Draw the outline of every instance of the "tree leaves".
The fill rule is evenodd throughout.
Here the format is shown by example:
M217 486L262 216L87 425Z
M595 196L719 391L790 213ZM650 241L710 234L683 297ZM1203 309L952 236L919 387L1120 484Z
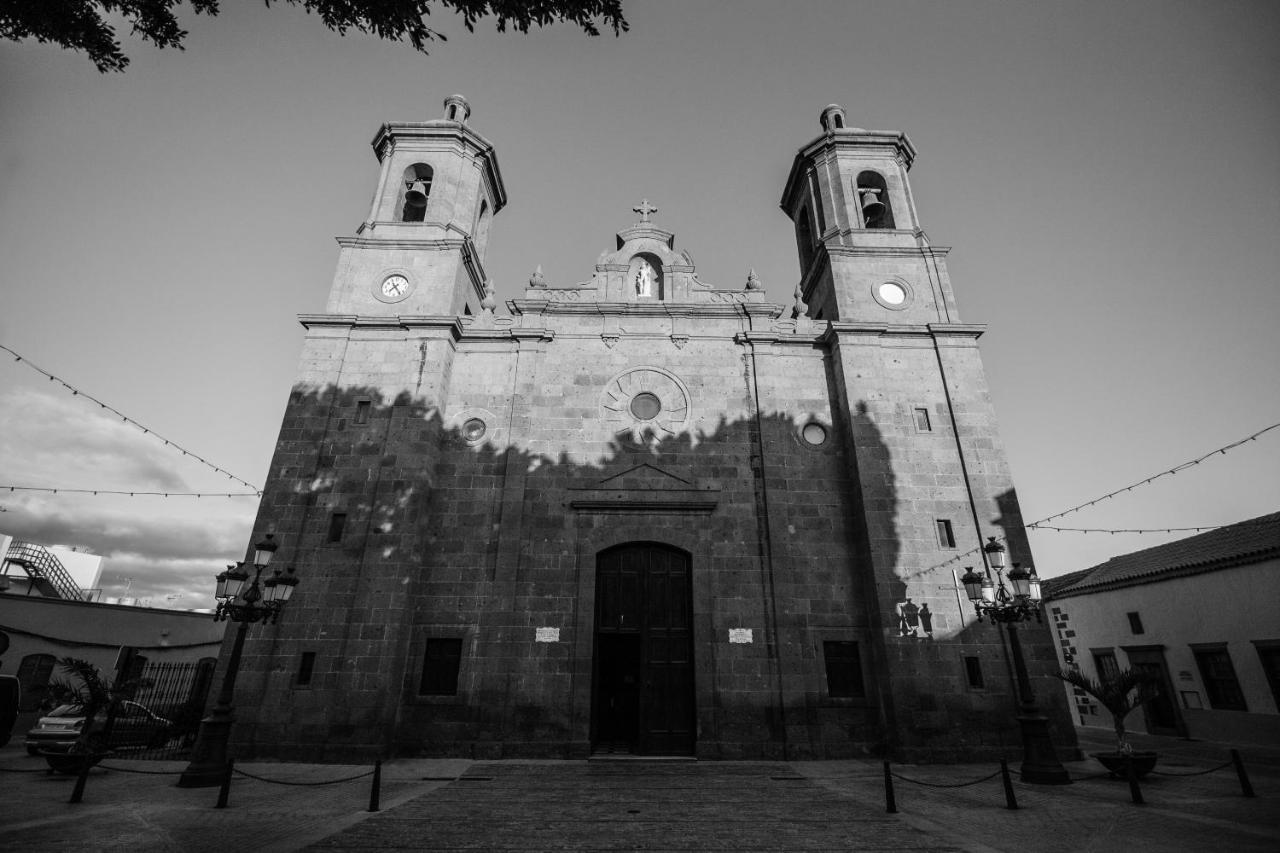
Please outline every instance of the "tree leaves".
M449 9L461 15L469 32L481 18L493 17L500 33L509 27L519 32L560 22L575 24L592 37L601 34L599 22L612 28L615 36L630 28L620 9L622 0L282 0L286 3L316 13L327 27L342 36L350 29L391 41L408 41L418 52L427 53L427 43L447 38L424 22L434 8ZM0 7L0 37L16 41L29 38L85 53L100 72L122 71L130 64L104 15L118 14L130 24L132 34L158 47L182 49L188 32L180 27L173 10L180 0L9 0ZM187 0L195 13L216 16L219 11L217 0ZM265 0L267 7L280 0Z

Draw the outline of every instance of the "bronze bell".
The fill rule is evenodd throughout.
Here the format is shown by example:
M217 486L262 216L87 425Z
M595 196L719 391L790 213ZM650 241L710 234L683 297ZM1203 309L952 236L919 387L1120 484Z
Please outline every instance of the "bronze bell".
M427 203L428 191L429 187L423 180L414 180L409 183L405 198L406 205L412 207L418 208L425 207Z
M863 188L859 190L861 196L862 210L865 222L870 223L876 220L884 214L885 210L885 206L877 197L880 190L873 188Z

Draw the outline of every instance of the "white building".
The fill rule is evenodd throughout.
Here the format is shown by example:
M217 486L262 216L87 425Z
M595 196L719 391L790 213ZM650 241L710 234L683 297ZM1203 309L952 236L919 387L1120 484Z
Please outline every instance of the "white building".
M1045 582L1046 596L1064 667L1078 666L1089 677L1128 667L1151 670L1163 683L1162 695L1126 721L1132 731L1234 742L1280 744L1280 612L1275 591L1280 585L1280 512L1119 557L1094 567ZM1078 690L1072 695L1079 724L1111 728L1109 714Z

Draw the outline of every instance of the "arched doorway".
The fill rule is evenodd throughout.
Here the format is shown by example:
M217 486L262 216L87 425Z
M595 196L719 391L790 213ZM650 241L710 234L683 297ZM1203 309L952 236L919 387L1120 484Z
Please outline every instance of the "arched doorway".
M628 543L602 552L597 557L595 645L592 700L592 746L597 751L656 755L693 754L695 741L690 558L683 551L656 543Z

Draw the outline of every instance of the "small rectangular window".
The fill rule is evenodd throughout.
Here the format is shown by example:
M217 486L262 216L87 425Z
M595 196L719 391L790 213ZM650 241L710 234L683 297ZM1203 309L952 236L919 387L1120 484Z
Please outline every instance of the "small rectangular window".
M370 418L371 404L371 400L358 400L356 404L356 409L355 424L360 425L367 424Z
M1094 652L1093 656L1098 679L1104 681L1113 678L1118 674L1119 670L1118 664L1114 652Z
M457 689L462 647L462 638L429 638L426 642L426 648L419 691L419 695L457 695Z
M984 687L984 682L980 658L977 656L964 656L964 662L967 681L969 688L980 689Z
M865 696L865 692L858 643L851 641L825 641L823 645L829 696L833 698L855 698Z
M937 530L939 545L943 548L956 548L956 543L951 520L943 519L937 519Z
M1254 641L1263 669L1277 705L1280 706L1280 644L1262 641Z
M914 410L915 425L918 432L928 432L932 430L928 409L921 407Z
M1215 709L1247 711L1247 706L1227 650L1223 649L1193 649L1194 655L1199 667L1211 708Z
M296 682L297 686L305 686L310 684L313 675L316 653L314 652L303 652L300 657L299 667Z
M347 517L346 513L335 512L331 516L327 539L327 543L336 543L340 542L342 538Z
M1126 614L1129 624L1132 633L1136 635L1144 634L1144 627L1138 612L1130 612Z

